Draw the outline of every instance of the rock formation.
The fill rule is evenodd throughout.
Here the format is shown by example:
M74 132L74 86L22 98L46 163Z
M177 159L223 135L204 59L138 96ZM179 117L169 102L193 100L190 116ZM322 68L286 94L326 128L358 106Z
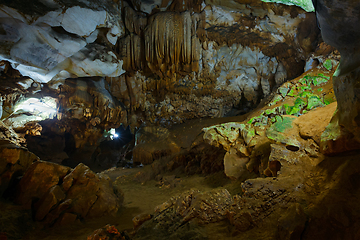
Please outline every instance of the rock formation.
M106 88L109 93L124 104L125 109L121 107L121 123L137 127L143 122L167 124L181 123L185 120L200 117L213 117L236 114L244 106L252 108L265 96L269 95L274 86L301 73L308 53L316 46L312 43L316 40L316 28L309 24L314 15L295 8L286 9L281 5L255 3L245 12L246 4L237 3L233 6L236 11L229 11L226 5L216 2L183 2L173 1L150 4L141 2L127 3L113 3L109 1L102 5L95 3L90 6L79 5L62 2L48 6L31 15L20 3L18 7L14 5L3 6L3 21L7 21L2 41L6 44L8 51L3 51L2 56L25 76L29 76L41 90L49 92L41 83L46 83L52 94L64 100L59 101L61 107L67 115L70 107L61 106L71 96L64 94L68 89L64 80L71 77L105 76L109 86L97 84L97 88ZM77 89L68 105L75 106L81 98L89 104L93 101L90 96L96 97L86 87L99 80L79 80L76 85L89 93L81 96ZM78 15L87 15L82 21L72 25L68 19L73 19ZM106 101L101 101L93 107L107 108ZM285 16L292 16L284 25L281 19ZM270 14L264 14L271 5L275 10ZM119 109L110 114L118 118ZM32 21L19 17L23 13ZM48 55L47 59L42 59L40 55ZM104 119L100 120L114 122L114 119ZM61 13L60 6L67 10ZM184 99L183 94L189 95ZM24 54L18 54L24 50Z
M337 239L359 239L358 181L360 176L355 154L345 159L323 156L360 148L358 113L358 40L360 36L357 26L359 5L356 1L318 0L315 6L316 14L295 6L257 0L165 0L43 1L0 1L0 211L22 208L28 211L36 224L51 227L69 224L92 227L83 230L90 239L200 239L234 237L241 239L321 239L332 234ZM11 238L10 230L3 223L7 218L0 215L0 238ZM120 208L119 216L103 218L110 224L94 232L95 224L106 225L97 218L116 214ZM316 15L323 37L323 43L316 21ZM327 232L318 230L323 222ZM341 193L352 202L341 199ZM14 221L21 218L9 216Z
M22 205L28 209L32 209L35 215L35 220L40 221L47 226L51 226L54 224L62 225L72 223L79 219L93 218L116 213L123 201L123 196L120 189L114 189L108 176L101 174L96 174L90 170L87 166L80 164L74 169L56 164L39 161L31 165L27 170L19 183L15 198L15 202Z
M84 159L92 159L95 150L110 129L129 125L132 131L147 124L159 124L166 127L195 118L233 116L244 113L253 108L279 84L302 73L308 56L314 49L318 40L318 31L313 23L314 15L299 8L251 0L250 6L245 3L224 3L216 1L173 1L148 3L140 1L93 3L86 3L61 1L57 3L43 3L31 10L24 7L27 3L19 0L19 4L5 3L1 5L2 29L1 41L5 47L0 50L3 69L0 76L11 88L5 86L1 89L2 119L17 132L26 137L32 149L47 160L40 147L32 148L34 143L47 141L46 146L60 145L53 162L63 162L74 168L78 163L73 160L82 153ZM57 126L47 127L49 117ZM65 138L73 139L70 148ZM85 16L76 22L77 16ZM25 109L26 104L34 107ZM74 145L76 150L68 151ZM49 136L56 136L53 141Z
M360 46L358 41L360 34L357 24L359 16L355 10L360 7L359 2L350 0L342 2L332 1L320 0L316 2L317 16L321 29L321 33L324 41L338 49L341 55L341 61L335 74L333 79L334 83L334 89L338 103L338 109L331 123L325 132L323 138L322 149L325 153L332 154L360 148L359 129L359 122L358 118L359 112L358 86L359 78L359 52ZM345 9L351 9L351 12L345 12Z

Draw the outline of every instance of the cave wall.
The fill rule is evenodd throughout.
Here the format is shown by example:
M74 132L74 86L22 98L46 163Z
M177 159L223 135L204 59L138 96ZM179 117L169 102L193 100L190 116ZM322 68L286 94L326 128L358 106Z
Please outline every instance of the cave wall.
M317 27L313 24L314 14L306 12L298 7L257 1L174 1L141 2L139 1L107 1L103 3L96 1L61 1L55 2L43 1L35 2L30 9L25 7L27 3L22 1L2 3L0 13L2 33L0 37L3 46L0 51L1 58L11 63L12 68L18 70L22 80L17 79L19 89L26 93L32 85L37 84L41 90L53 95L59 99L60 115L78 118L99 118L101 122L108 122L129 124L133 127L138 126L143 122L169 124L180 123L187 119L203 117L219 117L239 114L257 105L261 99L269 95L275 86L302 73L304 68L306 58L315 45L318 35ZM95 77L105 77L105 81Z
M213 0L181 1L75 1L35 1L29 8L26 1L0 1L0 60L2 86L0 86L1 118L7 126L12 127L19 135L19 141L26 145L26 138L42 142L48 142L51 135L58 136L62 143L66 134L74 140L74 147L82 151L69 154L62 147L56 150L59 162L81 156L89 160L101 142L105 140L104 132L121 125L130 127L133 131L140 126L157 124L166 127L197 118L233 116L243 114L254 108L280 84L303 73L306 61L319 41L318 29L315 23L315 14L306 12L299 7L258 1L217 1ZM48 106L51 100L51 115L40 109L36 99ZM31 98L32 110L18 107L20 103ZM44 159L50 158L49 151L44 151ZM58 146L54 141L48 146Z

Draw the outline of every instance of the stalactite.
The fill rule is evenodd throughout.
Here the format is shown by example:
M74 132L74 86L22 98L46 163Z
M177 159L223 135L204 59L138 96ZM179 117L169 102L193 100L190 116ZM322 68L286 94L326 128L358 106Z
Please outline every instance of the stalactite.
M167 6L167 11L175 11L182 12L188 10L190 10L194 12L200 12L201 10L201 5L203 1L204 0L172 0L172 2L168 8ZM164 7L169 5L168 0L163 0L162 3L161 7Z
M139 35L139 36L142 35L142 32L145 27L146 27L147 23L147 18L145 14L139 13L132 9L131 7L127 6L124 8L125 18L125 27L130 31L128 32L133 33Z
M130 72L135 70L139 70L143 69L143 58L144 60L143 53L144 55L143 50L141 38L137 35L131 33L130 35L129 35L120 42L119 46L121 47L119 51L123 61L123 69Z
M69 102L70 104L74 104L81 103L87 106L91 106L90 105L93 101L92 97L91 96L88 92L88 85L86 81L81 80L77 80L74 94L69 98Z
M129 35L121 40L118 45L120 54L123 60L123 69L129 72L134 72L139 70L150 71L162 78L173 78L175 73L187 74L194 71L198 71L200 54L200 42L197 36L197 23L199 19L199 14L190 15L190 11L185 11L181 13L175 12L159 12L152 15L145 21L143 16L141 16L129 7L125 7L125 20L126 26L130 33ZM141 19L141 23L134 23L135 19ZM144 30L144 23L148 24Z
M149 68L160 77L172 77L175 72L189 72L198 70L198 65L200 44L194 30L195 26L191 17L190 12L186 11L182 13L170 12L160 12L150 17L148 26L145 30L145 58Z

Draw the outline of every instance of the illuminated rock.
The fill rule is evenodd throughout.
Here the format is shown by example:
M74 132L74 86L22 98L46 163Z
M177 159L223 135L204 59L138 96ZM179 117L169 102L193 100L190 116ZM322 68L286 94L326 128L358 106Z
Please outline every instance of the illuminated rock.
M106 45L114 46L118 38L124 34L124 27L121 21L118 21L120 16L114 14L116 11L112 5L107 4L99 6L93 5L88 8L77 6L63 6L66 10L56 10L45 12L43 16L29 15L21 15L23 10L20 2L19 10L5 6L1 6L0 15L4 23L6 22L5 33L0 38L0 42L6 43L7 47L0 50L2 59L11 59L21 73L26 76L27 75L40 82L47 82L53 78L59 72L64 69L78 76L118 76L123 73L121 61L116 56L113 52L104 49L104 47L91 45L96 39L102 39ZM104 37L98 30L103 28L106 31ZM98 58L94 59L95 54L101 54ZM58 9L60 9L61 5L56 5Z
M13 114L4 120L4 123L16 130L20 131L24 128L27 123L36 122L47 119L51 119L55 117L57 112L56 99L49 97L45 97L41 99L33 98L27 99L17 104L15 107Z

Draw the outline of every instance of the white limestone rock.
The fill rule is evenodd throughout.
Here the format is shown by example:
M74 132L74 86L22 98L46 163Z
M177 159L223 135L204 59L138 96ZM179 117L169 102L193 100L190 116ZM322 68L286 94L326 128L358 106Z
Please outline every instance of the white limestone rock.
M108 31L105 35L109 45L115 45L117 41L125 32L124 27L119 19L121 15L115 16L109 12L99 7L98 10L76 6L71 7L48 12L43 16L37 18L23 14L17 10L6 6L0 5L0 27L4 30L5 34L0 35L0 43L4 46L0 50L0 58L4 60L9 60L14 68L20 71L24 76L28 76L39 82L45 83L51 80L55 76L60 77L59 72L65 70L78 77L91 76L119 76L124 72L122 68L122 63L112 51L105 50L105 46L94 49L92 44L99 36L99 29L104 27ZM43 0L45 5L54 7L58 4L50 0Z
M228 11L220 7L213 5L213 6L205 8L204 10L206 22L207 24L215 26L220 26L224 25L227 26L231 26L236 23L236 16L241 15L241 13L240 12Z
M266 79L275 74L278 64L276 58L271 58L266 56L257 48L252 49L248 47L244 47L239 44L235 44L230 47L224 45L220 47L214 47L215 42L208 42L207 46L207 50L203 50L203 61L204 71L211 73L219 72L218 73L216 89L223 90L239 95L244 94L248 101L256 101L257 97L255 92L259 87L261 83L261 79Z
M98 45L90 45L73 55L70 59L70 64L65 70L79 77L94 76L103 76L114 77L119 76L125 72L122 68L123 60L118 60L115 54L110 51L106 52L105 47Z
M21 29L25 33L21 40L12 47L10 53L10 58L21 63L32 66L48 70L55 68L60 63L86 46L86 41L80 38L76 38L66 35L62 35L56 32L49 27L40 28L32 26L28 26Z

